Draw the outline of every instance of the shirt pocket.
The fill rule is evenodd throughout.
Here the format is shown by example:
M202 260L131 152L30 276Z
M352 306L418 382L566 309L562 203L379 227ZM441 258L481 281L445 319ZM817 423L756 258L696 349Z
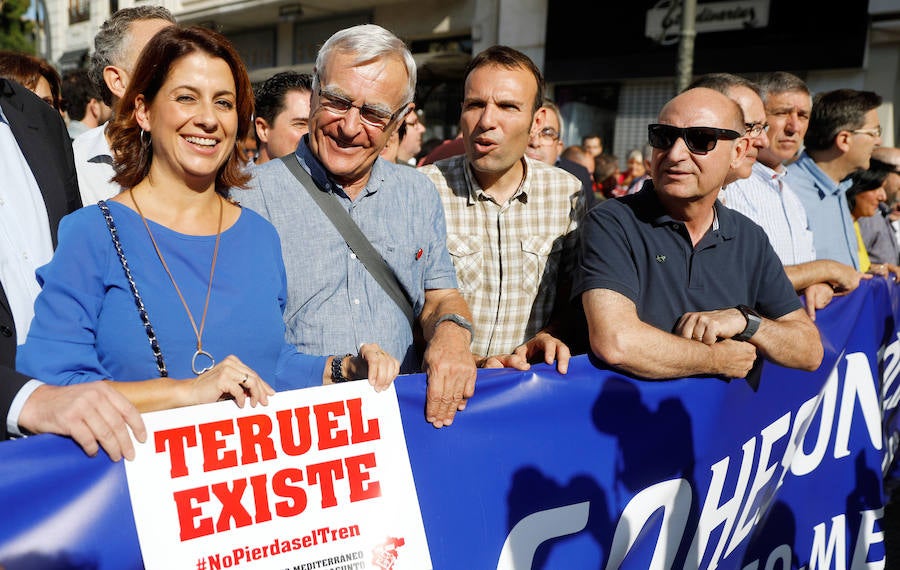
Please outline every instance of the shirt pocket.
M563 245L563 236L534 236L526 238L521 241L521 246L524 253L523 266L523 290L530 295L535 295L542 289L555 289Z
M461 293L474 293L480 289L483 277L482 265L483 261L483 249L480 237L476 236L465 236L457 234L447 234L447 246L455 268Z

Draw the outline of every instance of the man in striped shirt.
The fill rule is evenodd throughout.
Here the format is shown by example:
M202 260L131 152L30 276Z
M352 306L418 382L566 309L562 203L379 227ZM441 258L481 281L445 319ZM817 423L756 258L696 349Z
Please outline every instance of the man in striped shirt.
M725 205L742 213L764 228L795 289L805 295L807 313L814 319L816 310L827 306L835 294L844 294L855 289L864 275L848 265L829 259L817 259L813 239L803 204L790 187L784 164L794 159L799 152L808 126L812 103L808 88L800 78L785 72L777 72L765 76L758 84L744 80L729 87L726 94L737 101L744 112L749 135L758 130L767 140L759 146L756 161L748 178L745 172L739 172L736 180L727 184L722 195Z

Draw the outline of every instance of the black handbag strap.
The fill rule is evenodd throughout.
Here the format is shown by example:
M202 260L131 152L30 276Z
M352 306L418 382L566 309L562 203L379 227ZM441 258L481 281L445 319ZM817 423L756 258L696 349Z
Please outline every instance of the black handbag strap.
M103 214L118 257L130 287L140 317L143 324L156 361L160 377L168 377L168 373L157 338L131 272L118 236L118 232L107 203L103 199L97 203Z
M416 322L412 305L396 276L340 203L328 192L322 191L309 174L302 167L293 153L280 158L340 233L352 251L363 264L372 276L404 313L411 326Z

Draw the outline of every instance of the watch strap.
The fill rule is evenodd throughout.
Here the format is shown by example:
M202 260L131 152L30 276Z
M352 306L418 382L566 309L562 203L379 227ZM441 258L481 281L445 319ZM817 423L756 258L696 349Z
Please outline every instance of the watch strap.
M742 332L732 337L733 340L742 341L747 341L756 333L761 323L762 318L755 310L745 305L739 305L735 307L746 319L746 326Z
M348 357L352 357L352 354L348 353L343 355L334 355L331 364L331 378L333 383L342 383L351 380L343 375L342 366L343 360Z
M470 338L474 340L474 328L471 322L461 315L453 313L449 313L440 316L434 323L434 328L436 329L438 325L445 321L450 321L467 330L470 334Z

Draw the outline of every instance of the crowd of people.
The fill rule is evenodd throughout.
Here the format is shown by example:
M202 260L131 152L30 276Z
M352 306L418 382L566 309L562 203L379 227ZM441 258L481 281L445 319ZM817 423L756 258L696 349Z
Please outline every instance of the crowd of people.
M876 274L900 278L897 232L900 150L881 148L877 93L844 89L812 95L801 79L785 72L768 74L756 81L725 73L702 76L663 106L643 148L629 152L624 173L595 134L568 148L562 143L563 115L545 94L542 73L527 55L502 45L477 53L466 67L458 137L433 147L423 144L424 118L416 108L416 65L403 40L371 23L338 31L321 46L312 75L282 72L253 89L239 55L224 36L202 27L180 26L164 7L143 6L116 11L96 35L90 70L61 77L34 57L0 52L0 139L3 165L0 288L0 437L50 432L71 436L91 455L102 447L113 460L134 455L129 429L140 442L147 436L139 413L231 398L239 405L265 405L276 391L363 379L380 392L400 374L424 372L427 384L424 418L438 428L449 426L474 395L477 368L552 364L564 375L571 355L590 351L598 363L647 379L699 376L753 379L760 360L815 371L824 357L814 313Z

